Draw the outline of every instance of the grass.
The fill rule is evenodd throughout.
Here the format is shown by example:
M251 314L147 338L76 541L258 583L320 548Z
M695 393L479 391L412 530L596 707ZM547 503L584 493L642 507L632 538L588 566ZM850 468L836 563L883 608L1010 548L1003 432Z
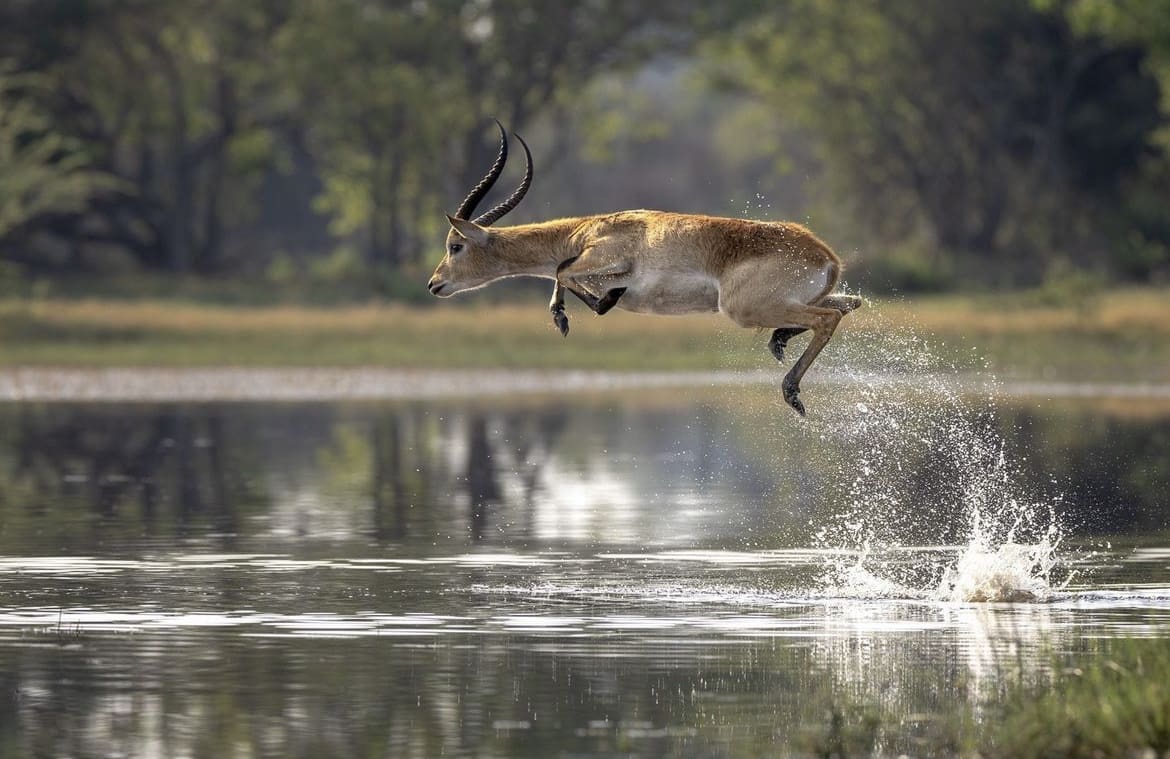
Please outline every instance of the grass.
M1016 759L1043 759L1160 758L1170 756L1170 643L1164 638L1097 641L1081 654L1052 660L1052 674L1039 680L1016 673L1008 676L998 697L985 696L977 703L966 703L944 713L907 715L879 702L834 701L823 705L824 720L809 724L803 735L801 755L839 758L890 755L977 757L1012 757Z
M220 306L162 300L12 299L0 301L0 366L347 366L370 365L429 368L520 367L637 369L656 370L768 367L764 335L736 328L720 316L652 317L615 311L600 319L580 308L571 311L572 331L567 340L556 334L542 302L498 306L472 294L460 302L446 302L423 308L384 304L326 308L287 306ZM1088 307L1045 304L1025 293L1008 296L954 296L875 302L845 319L839 340L868 341L890 331L909 331L929 337L939 352L952 354L961 366L978 356L999 373L1025 377L1159 381L1170 380L1170 298L1152 289L1111 291L1095 298Z
M1165 640L1135 639L1116 643L1108 654L1094 658L1092 665L1063 669L1052 684L1042 687L1020 688L1009 700L1002 719L989 731L986 756L1094 758L1099 757L1164 757L1170 755L1170 647Z

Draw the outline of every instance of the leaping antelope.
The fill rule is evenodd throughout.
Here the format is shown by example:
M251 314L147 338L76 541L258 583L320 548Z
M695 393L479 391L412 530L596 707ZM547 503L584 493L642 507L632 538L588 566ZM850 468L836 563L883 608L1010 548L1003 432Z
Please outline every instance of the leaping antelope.
M789 338L811 329L814 337L782 380L784 400L802 416L806 412L798 394L801 379L833 334L843 315L862 305L858 296L834 293L843 266L835 253L807 229L796 223L758 221L656 211L636 210L501 227L490 226L521 202L533 179L532 156L525 142L516 135L525 152L526 170L520 186L504 201L472 220L471 214L502 173L508 154L508 138L499 121L500 141L497 159L449 220L446 253L427 285L432 294L444 298L509 276L536 276L555 280L550 309L554 323L563 336L570 330L563 303L566 289L600 316L617 307L640 313L679 314L720 311L741 327L774 329L767 347L780 362Z

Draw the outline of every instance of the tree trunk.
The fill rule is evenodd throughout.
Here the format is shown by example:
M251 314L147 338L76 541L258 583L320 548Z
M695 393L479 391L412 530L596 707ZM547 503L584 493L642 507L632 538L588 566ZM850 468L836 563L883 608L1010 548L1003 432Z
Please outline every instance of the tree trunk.
M175 273L186 273L191 269L194 244L191 226L194 210L193 170L181 139L177 137L172 145L174 166L171 179L173 195L172 205L167 214L165 235L167 243L169 264L168 268Z

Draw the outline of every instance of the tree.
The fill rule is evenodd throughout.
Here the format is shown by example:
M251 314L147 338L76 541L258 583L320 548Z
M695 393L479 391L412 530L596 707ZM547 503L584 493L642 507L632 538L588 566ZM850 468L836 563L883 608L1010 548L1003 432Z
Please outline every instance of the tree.
M1165 211L1170 202L1170 163L1167 158L1170 141L1167 114L1170 110L1170 3L1166 0L1075 0L1059 3L1054 0L1037 0L1038 6L1064 13L1075 30L1088 37L1103 37L1114 44L1140 50L1143 54L1140 64L1161 82L1162 99L1159 128L1154 137L1157 153L1141 162L1135 176L1122 188L1120 208L1107 220L1116 243L1115 265L1123 275L1142 280L1170 275L1170 222Z
M215 270L221 263L225 223L235 209L246 207L244 192L270 158L272 128L281 122L279 82L270 76L265 41L280 22L280 3L209 0L195 4L171 0L89 0L76 39L42 68L55 85L42 102L59 129L84 143L98 168L123 180L125 190L88 205L85 216L57 231L72 239L121 247L145 266L178 272Z
M291 167L298 181L310 177L299 197L319 189L315 209L329 215L344 252L360 248L365 255L352 263L384 272L412 266L444 231L443 215L478 179L494 153L493 116L518 131L540 130L537 160L544 170L571 147L568 136L590 115L582 94L597 75L635 66L652 57L678 51L728 18L754 10L759 0L738 0L713 9L694 0L663 4L648 0L589 0L565 5L522 0L291 0L12 0L0 8L0 46L20 72L35 72L50 83L31 103L50 120L55 131L81 147L94 169L122 180L116 189L97 195L37 228L87 253L117 251L147 268L178 273L209 273L233 268L253 212L272 213L265 190L281 182L280 167ZM306 218L308 207L283 211Z
M43 78L30 74L16 76L0 72L0 178L0 250L8 259L36 265L45 265L27 246L28 238L47 221L79 213L94 199L119 187L119 182L112 176L92 168L92 163L79 142L57 132L48 115L38 108L28 93L45 88Z
M724 81L764 97L816 136L837 195L848 198L861 224L889 241L925 237L927 246L960 256L986 280L1003 282L1042 273L1046 254L1055 248L1091 250L1096 208L1111 201L1119 183L1135 171L1159 122L1158 86L1140 67L1140 50L1075 35L1061 15L1006 0L958 5L916 0L839 4L817 0L797 0L748 24L734 42L720 49L732 63L719 65Z
M413 259L419 247L417 219L434 210L441 163L434 158L443 149L443 129L459 115L458 88L442 69L441 62L451 51L438 42L450 34L450 19L431 3L407 5L356 0L301 0L279 39L283 67L296 89L310 148L322 172L325 186L320 206L332 214L338 235L362 235L368 264L393 268Z
M565 5L519 0L443 0L409 4L356 0L301 0L282 39L282 54L309 116L306 127L327 186L321 204L334 215L337 232L362 235L368 263L392 268L411 263L443 233L443 214L477 182L494 155L494 136L488 128L493 117L520 132L540 117L570 118L580 111L579 96L586 83L600 73L647 59L681 37L698 3L663 4L646 0L589 0Z

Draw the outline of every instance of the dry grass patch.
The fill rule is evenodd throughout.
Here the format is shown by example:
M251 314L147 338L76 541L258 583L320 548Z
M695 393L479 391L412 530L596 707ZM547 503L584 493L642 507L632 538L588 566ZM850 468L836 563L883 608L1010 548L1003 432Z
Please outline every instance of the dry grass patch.
M957 333L970 335L1007 334L1029 334L1037 332L1085 331L1111 333L1129 330L1163 337L1170 334L1170 299L1164 292L1152 289L1125 289L1100 294L1082 305L1060 305L1046 304L1027 294L1014 294L1010 296L935 296L912 300L890 300L878 303L879 321L894 326L945 333ZM856 327L865 329L860 322Z
M427 309L380 303L333 308L297 307L230 307L167 301L53 300L0 302L0 364L10 366L211 366L220 365L552 368L630 370L761 368L770 366L763 331L741 330L717 314L682 317L655 317L616 311L598 318L577 304L570 304L571 334L565 340L555 331L543 302L499 306L472 298L460 303L437 303ZM957 296L873 302L843 321L839 340L880 343L879 334L895 330L930 335L944 358L950 351L965 367L973 355L983 357L991 368L1008 376L1127 381L1166 381L1170 374L1170 298L1150 289L1106 292L1092 299L1091 308L1045 305L1032 296ZM826 356L842 355L831 346Z

